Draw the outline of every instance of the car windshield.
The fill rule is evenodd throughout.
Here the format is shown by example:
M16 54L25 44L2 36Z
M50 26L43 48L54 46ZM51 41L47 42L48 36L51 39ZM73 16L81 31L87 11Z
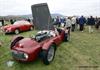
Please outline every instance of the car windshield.
M26 25L31 24L27 21L17 21L12 25L24 25L25 24Z

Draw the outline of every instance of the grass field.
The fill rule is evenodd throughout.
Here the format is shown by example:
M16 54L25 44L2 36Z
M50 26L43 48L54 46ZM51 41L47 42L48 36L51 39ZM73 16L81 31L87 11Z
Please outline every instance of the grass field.
M87 27L84 32L82 32L76 31L71 33L71 40L69 42L65 42L60 45L59 46L59 47L56 52L55 58L51 64L49 65L48 66L43 64L40 59L37 60L33 62L25 63L21 63L14 61L14 63L12 67L8 67L7 65L7 61L12 60L12 57L10 51L10 42L12 38L15 35L4 35L0 34L0 39L3 43L1 47L0 48L0 70L100 70L100 31L96 31L95 29L94 33L89 34L87 30ZM29 36L36 33L36 31L30 31L21 33L20 34L26 37L30 37Z

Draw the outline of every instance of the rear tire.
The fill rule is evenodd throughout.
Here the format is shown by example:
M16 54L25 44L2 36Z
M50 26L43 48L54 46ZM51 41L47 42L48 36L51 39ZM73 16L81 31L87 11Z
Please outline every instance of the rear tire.
M30 29L31 31L35 28L31 26Z
M13 32L15 32L15 34L19 34L20 30L19 32L19 29L17 29Z
M66 33L65 32L64 41L67 42L70 40L70 34Z
M53 60L55 55L55 46L53 45L51 45L48 50L43 50L42 53L42 60L45 65L49 65Z

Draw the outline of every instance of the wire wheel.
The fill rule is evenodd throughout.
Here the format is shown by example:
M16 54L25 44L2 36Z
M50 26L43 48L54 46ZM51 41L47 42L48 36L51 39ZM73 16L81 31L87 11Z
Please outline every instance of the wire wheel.
M51 63L49 62L52 62L54 58L55 54L55 49L54 45L51 45L48 50L43 50L42 53L42 57L43 63L47 65Z
M33 27L30 27L31 32L33 29Z
M54 47L50 47L48 53L47 58L50 63L53 59L55 51Z
M15 34L19 34L19 30L17 28L15 31Z

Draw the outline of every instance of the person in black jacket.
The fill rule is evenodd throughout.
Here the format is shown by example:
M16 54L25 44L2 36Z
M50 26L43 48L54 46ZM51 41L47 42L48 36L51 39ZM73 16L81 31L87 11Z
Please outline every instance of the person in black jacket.
M56 24L57 24L59 28L61 24L61 20L59 16L57 16L56 20Z
M100 26L100 18L97 18L96 16L95 23L96 21L95 28L98 30Z
M2 24L3 27L4 25L4 19L1 19L0 21Z
M14 20L12 19L10 19L10 23L13 24L14 22Z
M83 16L82 15L79 19L79 23L80 29L79 27L80 31L84 32L83 31L84 29L84 25L86 22L86 18Z
M95 20L91 15L89 19L88 17L88 22L87 22L89 26L89 33L93 32L93 27L95 24Z

